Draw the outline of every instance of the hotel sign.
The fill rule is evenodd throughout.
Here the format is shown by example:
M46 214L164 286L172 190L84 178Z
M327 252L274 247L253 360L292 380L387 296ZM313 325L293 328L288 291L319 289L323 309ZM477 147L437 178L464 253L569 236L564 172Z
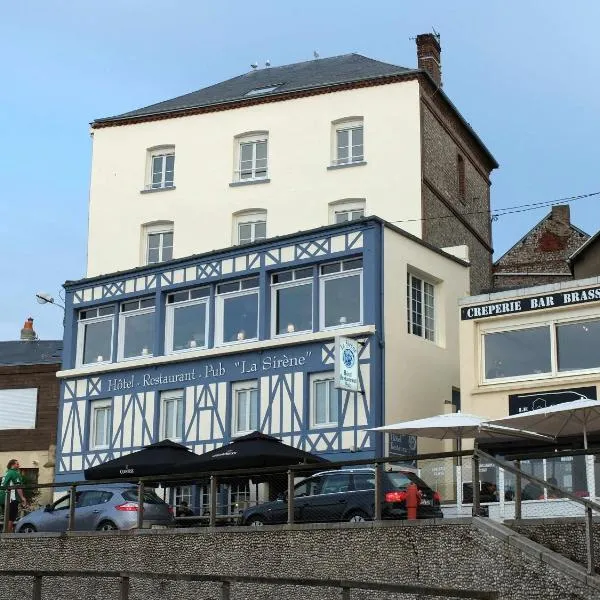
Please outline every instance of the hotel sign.
M359 376L358 372L359 358L359 343L351 338L339 336L335 340L335 376L334 387L341 389L355 392L359 390Z
M508 300L500 302L461 307L461 320L470 320L510 314L515 314L549 308L554 308L582 304L596 301L600 301L600 286L596 286L573 291L561 292L545 295Z

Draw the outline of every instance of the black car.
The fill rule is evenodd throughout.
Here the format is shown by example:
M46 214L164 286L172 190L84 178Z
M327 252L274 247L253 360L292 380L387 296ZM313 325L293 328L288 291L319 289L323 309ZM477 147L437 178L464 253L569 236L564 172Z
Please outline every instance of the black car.
M306 479L294 487L294 519L296 523L309 522L336 522L341 521L358 522L374 519L374 509L375 470L371 468L358 468L339 471L322 472ZM383 519L406 519L406 489L410 483L415 483L418 489L419 503L417 510L417 518L442 518L439 493L433 491L429 486L413 473L409 471L387 471L382 474L383 500L382 513ZM288 514L287 495L283 494L278 500L258 505L248 509L242 515L242 524L255 526L286 523Z

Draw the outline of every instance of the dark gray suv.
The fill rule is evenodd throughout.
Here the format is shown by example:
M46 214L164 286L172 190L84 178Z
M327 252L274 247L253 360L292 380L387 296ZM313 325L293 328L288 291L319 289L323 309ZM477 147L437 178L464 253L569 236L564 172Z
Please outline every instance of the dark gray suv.
M374 509L375 470L371 468L358 468L338 471L322 472L306 479L294 487L294 519L296 523L309 522L335 522L342 521L359 522L373 519ZM429 486L413 473L409 471L385 471L382 478L383 496L382 515L384 519L406 519L406 489L410 483L415 483L418 489L419 503L417 510L417 518L443 518L439 494L433 491ZM283 494L278 500L258 505L248 509L242 514L242 524L256 526L268 524L281 524L287 522L287 495Z

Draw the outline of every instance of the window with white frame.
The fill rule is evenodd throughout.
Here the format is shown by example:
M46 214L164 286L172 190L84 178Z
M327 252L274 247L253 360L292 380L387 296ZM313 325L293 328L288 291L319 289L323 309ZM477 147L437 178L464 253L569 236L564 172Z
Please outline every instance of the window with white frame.
M334 122L334 148L332 165L345 165L364 161L363 118L350 119L339 122Z
M272 327L273 335L282 335L312 331L313 325L313 267L307 267L274 274L272 278Z
M216 315L215 334L216 344L222 344L240 342L258 339L259 280L257 276L241 280L218 284L216 290Z
M311 423L313 427L333 426L338 424L339 420L339 390L334 387L334 379L329 376L316 376L312 378L311 403Z
M173 256L173 240L174 234L172 229L159 232L152 232L147 234L147 247L146 264L153 264L171 260Z
M233 221L234 227L234 244L246 244L265 239L266 237L267 211L258 210L250 212L248 211L234 215Z
M600 319L596 318L555 320L537 325L526 325L508 330L497 330L485 331L482 336L483 358L483 379L488 381L509 378L552 377L571 374L575 372L588 372L600 370Z
M112 400L98 400L90 403L90 449L104 449L109 447L110 441L112 418Z
M208 305L211 290L207 287L171 293L167 295L166 318L166 334L165 347L167 353L183 351L206 347L208 338Z
M106 363L112 361L112 353L114 325L115 305L85 309L78 312L77 351L77 366L95 363Z
M147 299L128 301L121 304L120 308L118 356L120 360L141 357L152 356L154 343L155 303L154 297Z
M178 486L170 489L170 503L176 508L176 516L188 516L180 514L183 502L187 502L187 506L191 511L193 504L193 486Z
M172 391L162 392L160 396L161 400L161 431L162 439L178 440L182 440L184 435L184 394L183 390L174 390Z
M407 323L408 333L422 337L430 341L435 341L435 285L411 273L407 273Z
M352 325L361 324L363 307L362 296L362 258L354 258L320 266L320 317L321 329L325 329Z
M157 189L170 188L174 187L175 146L162 146L148 149L148 181L146 185L146 189Z
M233 412L233 430L235 434L247 433L258 430L259 408L258 388L256 380L234 384L232 390Z
M359 199L350 199L348 200L338 201L330 203L329 208L329 222L333 224L342 223L356 220L365 217L365 200Z
M266 179L268 176L268 132L260 132L255 134L241 136L236 138L237 148L237 157L234 181L249 181Z

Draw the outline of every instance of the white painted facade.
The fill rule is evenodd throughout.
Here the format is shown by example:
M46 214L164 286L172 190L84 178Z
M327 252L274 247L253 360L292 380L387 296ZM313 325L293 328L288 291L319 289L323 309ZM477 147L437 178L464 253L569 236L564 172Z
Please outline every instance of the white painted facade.
M412 80L176 118L93 129L93 157L91 178L87 276L93 276L143 265L146 261L146 224L161 232L171 221L174 232L172 257L177 258L236 244L234 223L241 211L266 211L266 234L268 238L331 223L334 203L349 199L349 206L364 202L365 214L379 216L416 235L421 235L421 146L419 82ZM239 135L268 131L268 181L234 186ZM364 131L364 163L331 169L335 144L335 126L340 119L362 120ZM148 149L170 145L175 151L174 188L142 192L148 182Z

